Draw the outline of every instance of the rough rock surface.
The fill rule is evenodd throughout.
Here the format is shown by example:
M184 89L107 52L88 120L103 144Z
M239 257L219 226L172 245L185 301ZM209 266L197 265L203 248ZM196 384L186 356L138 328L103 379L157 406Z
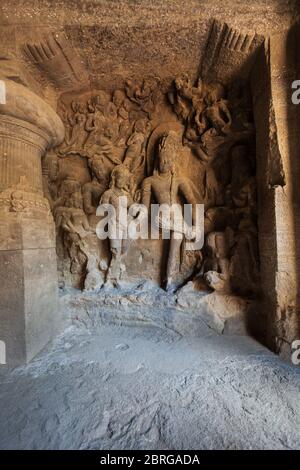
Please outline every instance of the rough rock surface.
M300 377L298 368L286 364L256 342L244 336L220 336L204 325L192 334L183 336L171 330L152 326L136 327L105 325L91 329L75 321L72 326L30 364L10 371L1 370L0 449L214 449L300 449L299 427L300 423L299 397Z
M188 334L194 331L202 330L204 324L220 334L247 334L248 330L249 319L255 314L255 302L232 295L222 295L217 293L199 292L193 287L193 281L189 282L174 294L169 294L152 282L144 279L137 282L124 282L117 288L106 287L94 293L87 293L72 289L63 289L60 298L61 310L67 312L73 320L81 322L86 326L91 328L107 323L127 326L132 325L146 325L158 326L162 328L168 328L179 334Z

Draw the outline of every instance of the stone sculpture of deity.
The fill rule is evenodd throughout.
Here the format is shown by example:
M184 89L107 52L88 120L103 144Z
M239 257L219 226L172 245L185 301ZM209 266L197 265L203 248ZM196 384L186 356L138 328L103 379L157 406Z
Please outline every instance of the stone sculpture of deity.
M175 131L170 131L161 138L159 145L158 164L158 169L154 171L154 174L143 181L142 188L142 203L147 207L148 211L151 201L160 205L168 205L171 209L170 211L173 216L173 220L169 222L158 220L158 225L163 228L168 228L170 231L170 243L166 274L164 282L167 292L174 292L178 286L176 278L180 269L180 250L183 239L182 233L178 234L179 226L176 222L177 214L173 212L172 205L179 204L183 199L185 203L192 204L193 210L193 224L195 221L195 213L194 209L197 202L197 191L192 182L186 177L179 175L176 171L176 161L178 154L179 146L181 145L179 136ZM170 226L166 227L165 223Z

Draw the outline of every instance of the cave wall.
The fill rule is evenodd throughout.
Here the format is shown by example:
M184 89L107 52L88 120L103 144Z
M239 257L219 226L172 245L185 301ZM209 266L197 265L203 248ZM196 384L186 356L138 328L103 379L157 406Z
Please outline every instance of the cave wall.
M57 146L48 145L42 159L43 194L51 211L47 214L56 225L56 246L59 286L96 291L107 282L150 280L173 291L190 281L199 292L254 299L258 306L249 330L273 349L288 355L292 341L298 333L298 251L296 237L298 223L297 164L297 139L298 109L288 104L291 78L296 76L298 64L294 53L298 38L297 28L290 28L300 15L298 1L221 1L214 5L207 1L194 0L187 4L181 1L95 1L81 2L13 1L1 6L1 78L32 90L56 111L65 128L65 140ZM187 251L184 244L171 243L167 240L139 240L131 242L120 256L116 247L96 236L96 209L100 202L125 194L135 202L144 202L150 190L150 202L165 202L161 194L174 195L163 181L160 161L162 153L171 161L170 179L175 181L175 201L205 204L205 244L201 250ZM15 186L26 193L30 192L23 177L30 173L24 162L18 166L22 178L0 188L4 211L15 212L7 203ZM30 120L32 111L27 105L23 119ZM9 113L8 107L2 109L2 114ZM115 182L123 179L123 186Z

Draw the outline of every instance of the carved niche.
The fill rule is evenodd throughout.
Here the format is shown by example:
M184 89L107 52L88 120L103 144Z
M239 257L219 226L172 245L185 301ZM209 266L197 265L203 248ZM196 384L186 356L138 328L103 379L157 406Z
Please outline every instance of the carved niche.
M211 70L216 70L222 46L227 48L227 61L231 53L252 54L258 38L242 37L214 25L212 29L214 60L206 60L202 75L194 83L188 73L174 78L166 87L157 76L146 77L142 80L125 79L123 87L111 91L97 90L60 94L58 112L65 126L65 141L43 159L43 175L44 191L56 221L58 258L62 284L96 290L106 282L116 285L122 280L153 279L172 293L190 279L198 280L202 290L253 297L257 292L259 272L257 224L255 138L250 90L245 73L239 79L236 72L231 78L228 74L225 80L211 78ZM203 203L205 208L205 244L201 250L191 251L186 250L185 238L179 242L173 235L177 230L171 226L171 240L138 240L126 243L112 240L99 240L96 234L96 210L100 202L109 202L114 205L123 194L130 200L148 205L152 203Z

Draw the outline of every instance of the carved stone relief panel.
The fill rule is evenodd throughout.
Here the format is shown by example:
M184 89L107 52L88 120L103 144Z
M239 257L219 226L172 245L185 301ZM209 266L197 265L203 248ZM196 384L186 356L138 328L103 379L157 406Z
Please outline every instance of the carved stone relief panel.
M57 228L59 264L62 283L88 289L98 289L105 283L117 284L122 280L130 281L139 278L152 279L172 292L189 280L195 279L202 290L247 296L256 294L259 274L256 215L256 193L255 134L253 122L251 98L247 80L236 80L226 85L218 81L206 81L200 78L194 84L187 73L175 78L166 90L157 77L146 77L143 81L125 80L123 87L112 91L98 90L61 95L57 110L65 126L65 140L55 151L46 155L43 162L44 190L53 212ZM174 227L170 226L171 240L100 240L96 234L97 217L96 212L99 202L116 206L123 195L130 201L141 203L148 207L152 204L205 204L205 243L201 250L186 251L185 238L177 241Z

